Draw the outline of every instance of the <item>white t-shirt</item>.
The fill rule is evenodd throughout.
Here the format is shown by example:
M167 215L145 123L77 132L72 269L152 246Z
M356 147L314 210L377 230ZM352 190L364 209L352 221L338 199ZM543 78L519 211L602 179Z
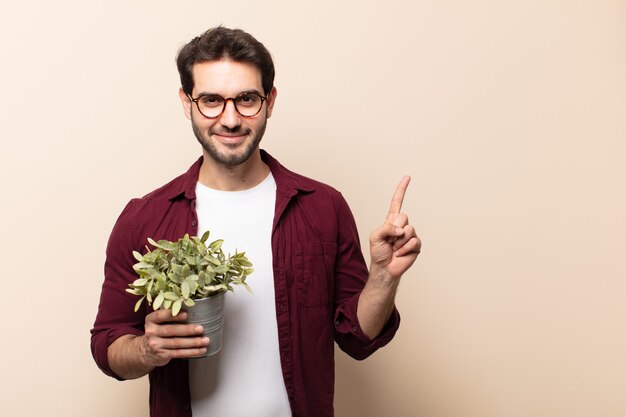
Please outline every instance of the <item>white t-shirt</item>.
M211 189L199 183L196 186L196 209L198 217L198 236L202 235L207 229L211 232L208 242L218 239L224 239L223 249L226 255L244 251L253 265L254 271L246 280L252 289L253 295L241 286L234 286L235 293L226 292L224 319L224 331L221 352L206 358L189 360L191 403L194 417L290 417L291 413L280 364L274 290L274 281L272 264L271 236L276 194L276 184L271 173L262 183L250 189L236 192L228 192Z

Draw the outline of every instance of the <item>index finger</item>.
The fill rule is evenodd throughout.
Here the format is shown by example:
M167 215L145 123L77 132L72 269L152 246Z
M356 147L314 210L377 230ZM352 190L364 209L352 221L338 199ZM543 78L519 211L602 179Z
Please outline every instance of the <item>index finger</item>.
M404 197L411 178L407 175L402 178L395 191L393 195L386 220L387 223L392 223L396 216L400 213Z

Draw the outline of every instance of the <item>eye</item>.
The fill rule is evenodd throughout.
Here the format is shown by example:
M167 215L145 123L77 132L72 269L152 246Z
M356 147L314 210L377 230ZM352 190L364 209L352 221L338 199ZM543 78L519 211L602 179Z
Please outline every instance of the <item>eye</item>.
M237 97L236 100L237 104L241 106L250 107L256 106L260 100L260 96L250 93L252 94L243 94Z
M198 97L198 100L201 105L208 107L218 107L223 105L224 100L221 96L217 95L205 95Z

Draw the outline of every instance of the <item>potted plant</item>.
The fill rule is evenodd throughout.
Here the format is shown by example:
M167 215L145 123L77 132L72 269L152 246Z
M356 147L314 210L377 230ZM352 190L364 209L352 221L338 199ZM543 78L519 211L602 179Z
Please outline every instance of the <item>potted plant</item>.
M147 252L143 255L133 250L133 255L138 262L132 266L139 276L126 291L132 294L141 296L134 307L136 312L144 300L156 310L160 308L170 309L175 317L183 309L188 312L188 323L200 324L204 326L205 334L211 341L206 356L216 353L221 349L221 339L223 323L224 292L233 290L233 285L242 285L251 291L245 280L253 271L251 263L243 252L237 252L231 256L225 256L222 249L223 240L216 240L206 245L210 232L206 231L201 238L191 237L187 234L175 242L164 240L155 241L148 237L148 242L153 246L153 250L147 247Z

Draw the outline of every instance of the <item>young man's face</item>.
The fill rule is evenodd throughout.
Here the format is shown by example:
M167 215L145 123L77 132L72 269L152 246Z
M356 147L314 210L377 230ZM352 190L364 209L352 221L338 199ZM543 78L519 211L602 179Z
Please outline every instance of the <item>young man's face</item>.
M239 165L248 160L258 147L264 133L267 121L271 115L276 95L276 90L274 87L267 97L258 114L250 117L244 117L236 110L233 101L228 100L222 114L215 118L210 119L204 116L199 112L198 108L181 89L179 94L183 103L186 116L191 120L194 133L208 156L218 163L230 167ZM194 82L193 99L206 95L218 95L224 98L235 98L245 92L255 92L264 97L260 70L252 64L224 60L196 63L192 71Z

